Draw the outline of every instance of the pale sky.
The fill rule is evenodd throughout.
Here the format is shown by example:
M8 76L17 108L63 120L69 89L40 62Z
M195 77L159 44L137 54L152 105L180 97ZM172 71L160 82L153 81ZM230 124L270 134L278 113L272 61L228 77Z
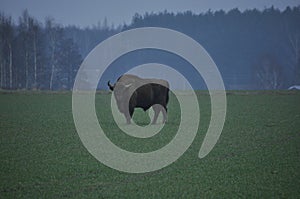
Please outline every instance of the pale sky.
M300 0L151 0L89 0L83 1L85 0L0 0L0 11L13 17L14 21L17 22L19 17L24 9L28 10L30 15L33 16L43 23L45 17L50 16L54 18L59 23L66 25L70 24L84 27L92 25L96 25L99 21L103 22L105 16L110 24L118 25L125 23L130 23L133 15L136 13L143 14L146 12L158 12L166 10L170 12L183 12L189 10L197 14L207 11L208 9L215 10L222 9L226 11L236 7L242 10L256 8L261 10L267 7L273 6L282 10L286 8L286 6L295 6L300 5Z

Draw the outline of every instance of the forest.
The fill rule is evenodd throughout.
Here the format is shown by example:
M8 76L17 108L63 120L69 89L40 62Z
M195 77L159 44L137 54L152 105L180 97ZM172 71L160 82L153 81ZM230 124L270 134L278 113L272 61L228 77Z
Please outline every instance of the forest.
M272 7L261 10L256 9L241 11L235 8L227 12L222 10L216 11L209 10L205 13L197 14L188 11L181 13L174 13L166 11L155 13L134 14L130 24L115 26L109 24L106 19L99 19L99 23L92 27L83 28L72 25L64 26L57 23L54 18L48 17L42 22L32 17L26 9L16 22L4 13L0 13L0 89L15 90L72 90L75 76L80 65L89 52L103 40L122 31L140 27L163 27L179 31L191 37L202 45L214 60L220 71L224 81L226 89L248 90L261 89L286 89L292 85L300 84L300 6L292 8L288 7L281 11ZM117 60L114 64L123 64L123 68L110 67L105 73L99 83L99 89L108 89L104 82L110 79L114 79L131 68L142 63L159 62L173 67L182 70L187 79L196 80L192 84L195 89L206 89L205 85L197 80L192 71L184 68L189 68L188 63L172 54L155 50L146 50L139 52L133 52Z

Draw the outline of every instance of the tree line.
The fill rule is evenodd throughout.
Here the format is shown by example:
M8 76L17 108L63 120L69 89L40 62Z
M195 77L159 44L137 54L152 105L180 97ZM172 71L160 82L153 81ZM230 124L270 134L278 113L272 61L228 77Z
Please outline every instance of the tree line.
M83 54L86 54L98 40L90 42L90 35L96 34L99 36L104 35L105 38L113 34L109 30L107 25L100 27L89 29L82 29L72 26L65 27L55 22L54 18L48 17L43 24L33 17L25 10L16 25L11 17L7 16L3 13L0 14L0 89L7 89L46 90L68 90L72 88L75 76L80 65L83 60ZM79 31L82 35L89 34L75 41L73 37ZM102 34L107 31L110 34Z
M283 12L272 7L260 11L255 9L241 12L237 9L233 9L227 12L221 10L213 12L209 11L199 14L195 14L189 11L181 13L174 13L168 12L137 14L133 16L131 23L116 27L109 25L106 20L92 27L82 28L74 26L63 26L55 22L53 18L49 17L42 23L34 18L25 10L16 24L10 16L0 13L0 89L55 90L68 90L72 88L76 73L84 57L100 42L113 35L122 31L134 28L150 26L170 28L185 33L200 43L208 52L217 64L222 75L227 89L281 89L293 84L300 84L300 6L292 8L287 7ZM151 60L146 53L140 53L138 59L131 55L121 64L135 66L140 59ZM161 53L152 53L153 57L165 60L165 64L176 67L179 62L175 59L165 56ZM117 75L122 74L124 70L115 71L106 73L107 77L113 73ZM192 79L193 73L185 74ZM183 68L186 63L182 62Z
M213 12L209 10L205 13L199 14L195 14L189 11L175 14L167 12L155 13L146 13L143 15L136 14L133 18L132 24L127 27L128 29L137 27L150 26L157 26L164 27L180 31L188 35L200 43L208 52L216 63L221 73L227 89L285 89L294 84L300 84L300 6L291 8L289 7L281 11L273 7L267 8L261 11L256 9L241 11L237 9L233 9L226 12L222 10ZM192 79L193 74L190 74L190 79ZM169 64L177 65L174 62Z

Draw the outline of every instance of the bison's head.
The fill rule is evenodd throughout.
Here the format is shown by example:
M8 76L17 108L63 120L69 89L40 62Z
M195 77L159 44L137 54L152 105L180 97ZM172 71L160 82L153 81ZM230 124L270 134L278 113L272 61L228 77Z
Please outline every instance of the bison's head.
M115 84L113 85L110 84L110 81L108 81L107 84L109 87L111 91L113 91L115 86Z
M128 111L129 103L129 99L131 94L130 89L132 85L131 83L129 84L125 84L121 82L117 82L114 86L114 94L117 104L118 108L120 112L125 113L125 111Z

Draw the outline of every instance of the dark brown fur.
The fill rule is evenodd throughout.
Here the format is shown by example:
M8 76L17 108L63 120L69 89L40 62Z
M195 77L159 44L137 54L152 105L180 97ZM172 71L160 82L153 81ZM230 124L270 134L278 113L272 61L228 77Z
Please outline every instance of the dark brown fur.
M155 124L160 111L163 113L163 122L166 122L167 118L167 105L169 98L169 84L167 81L159 79L144 79L134 75L123 75L118 78L117 82L112 86L108 80L108 85L110 90L114 91L114 95L118 106L119 111L124 114L125 117L128 124L130 124L133 113L135 108L141 108L145 111L152 107L155 113L153 119L152 124Z

